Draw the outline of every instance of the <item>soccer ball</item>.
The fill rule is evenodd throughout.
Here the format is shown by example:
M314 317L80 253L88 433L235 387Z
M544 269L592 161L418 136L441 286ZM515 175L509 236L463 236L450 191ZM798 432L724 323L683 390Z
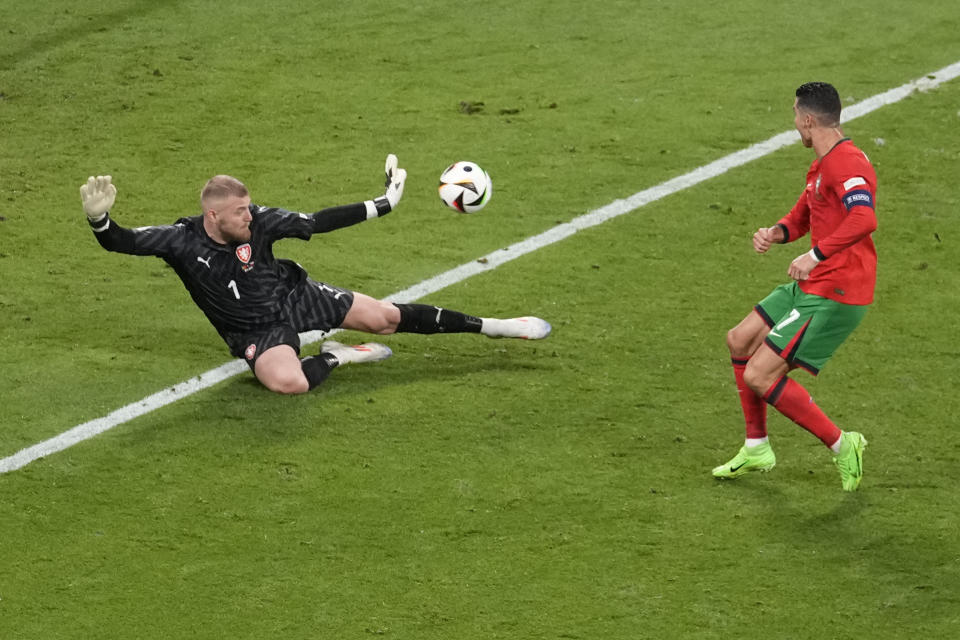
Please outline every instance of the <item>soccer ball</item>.
M441 174L438 189L440 197L447 206L461 213L472 213L480 210L488 203L492 194L492 184L489 174L473 162L465 161L459 161L450 166Z

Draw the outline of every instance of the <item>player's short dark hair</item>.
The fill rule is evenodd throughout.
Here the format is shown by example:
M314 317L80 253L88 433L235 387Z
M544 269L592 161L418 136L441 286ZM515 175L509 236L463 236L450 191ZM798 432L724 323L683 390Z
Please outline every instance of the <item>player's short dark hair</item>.
M815 115L822 126L838 126L840 122L841 104L838 92L831 84L824 82L807 82L796 89L797 107L805 110Z
M249 195L248 189L241 181L228 175L217 175L208 180L201 192L201 208L205 210L205 203L213 199L220 199L231 196L244 197Z

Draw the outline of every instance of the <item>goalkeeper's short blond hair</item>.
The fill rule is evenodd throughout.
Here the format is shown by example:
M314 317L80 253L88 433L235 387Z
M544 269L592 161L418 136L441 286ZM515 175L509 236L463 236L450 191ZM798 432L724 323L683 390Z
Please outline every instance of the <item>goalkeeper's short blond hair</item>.
M214 200L218 200L232 196L243 197L250 195L248 189L240 180L228 175L216 175L208 180L201 192L200 202L202 211L206 212L208 203Z

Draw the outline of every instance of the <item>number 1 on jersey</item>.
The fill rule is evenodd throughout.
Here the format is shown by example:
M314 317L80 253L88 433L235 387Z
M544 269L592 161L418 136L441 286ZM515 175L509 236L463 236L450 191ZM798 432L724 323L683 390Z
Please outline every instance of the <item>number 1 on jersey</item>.
M231 280L226 287L232 290L236 299L239 300L240 296L235 280Z

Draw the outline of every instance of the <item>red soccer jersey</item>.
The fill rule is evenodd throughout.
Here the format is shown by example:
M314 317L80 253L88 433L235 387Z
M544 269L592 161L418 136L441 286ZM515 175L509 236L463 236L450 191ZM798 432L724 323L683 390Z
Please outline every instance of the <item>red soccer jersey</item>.
M876 277L877 255L871 234L878 227L875 212L876 174L867 156L848 139L843 139L821 158L814 160L807 174L806 188L793 208L779 222L785 229L787 242L795 240L810 232L812 246L822 260L811 272L808 279L798 282L802 291L852 305L870 304L873 300Z

